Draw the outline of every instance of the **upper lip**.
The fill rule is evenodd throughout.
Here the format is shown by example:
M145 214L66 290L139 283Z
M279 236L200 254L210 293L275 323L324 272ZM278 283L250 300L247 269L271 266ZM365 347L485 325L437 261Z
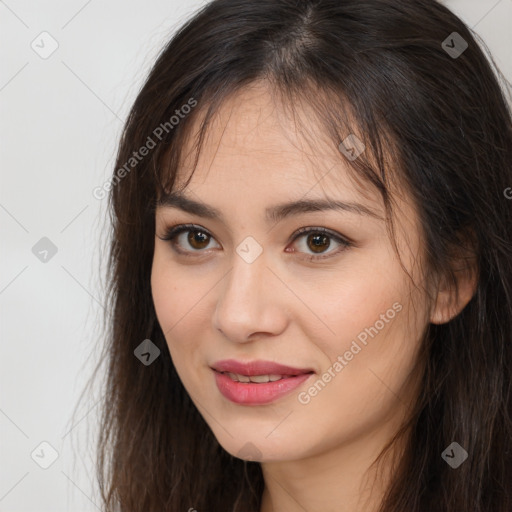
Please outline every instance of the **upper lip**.
M271 361L257 360L244 362L231 359L217 361L211 365L212 369L221 372L229 372L247 376L266 375L297 375L302 374L311 373L314 371L309 368L304 368L300 369L289 366L276 363Z

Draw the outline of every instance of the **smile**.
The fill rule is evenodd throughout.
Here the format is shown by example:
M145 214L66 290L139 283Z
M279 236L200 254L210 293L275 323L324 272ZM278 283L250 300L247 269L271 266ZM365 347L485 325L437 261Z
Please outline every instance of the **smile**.
M248 382L257 383L265 383L270 381L273 382L288 378L296 376L271 374L263 375L254 375L250 376L229 372L220 372L226 374L234 381L245 383L250 383Z
M230 372L220 372L213 369L216 384L219 391L224 397L230 401L239 405L245 405L250 406L268 404L273 402L292 392L312 376L314 372L303 373L296 375L264 374L262 375L247 375Z

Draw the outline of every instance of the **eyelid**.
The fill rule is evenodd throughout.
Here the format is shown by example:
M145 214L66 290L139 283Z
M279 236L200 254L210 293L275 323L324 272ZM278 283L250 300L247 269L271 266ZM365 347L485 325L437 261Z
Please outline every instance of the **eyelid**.
M315 233L321 233L327 235L341 245L341 247L328 253L315 255L316 254L309 254L305 255L299 251L293 251L293 253L303 254L303 258L312 261L316 261L333 257L346 249L355 246L355 242L348 237L328 228L317 226L305 226L296 230L290 237L288 243L294 242L304 234ZM189 231L201 231L209 237L215 240L215 237L205 228L197 224L184 223L186 224L178 224L171 226L165 228L164 236L158 238L171 244L173 250L179 254L184 256L201 257L201 253L207 253L209 250L202 250L190 251L178 249L174 239L182 233Z

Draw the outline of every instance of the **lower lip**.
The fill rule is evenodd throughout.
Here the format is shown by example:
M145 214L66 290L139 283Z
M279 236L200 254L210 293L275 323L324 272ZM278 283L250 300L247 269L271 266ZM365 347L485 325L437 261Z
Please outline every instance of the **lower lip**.
M227 374L223 374L214 370L217 387L223 396L234 403L248 405L258 405L270 403L287 394L298 387L310 377L313 373L302 374L297 376L285 378L278 381L263 383L243 383L232 380Z

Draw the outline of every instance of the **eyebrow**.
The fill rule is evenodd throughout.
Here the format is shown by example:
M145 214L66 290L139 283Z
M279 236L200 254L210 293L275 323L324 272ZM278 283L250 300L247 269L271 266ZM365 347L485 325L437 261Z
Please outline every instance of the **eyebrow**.
M277 222L283 219L296 215L313 212L334 210L348 212L383 220L381 216L367 207L358 203L335 200L314 199L312 200L299 200L291 202L278 204L267 208L265 212L267 222ZM157 208L161 207L176 208L201 217L211 219L218 219L225 223L223 214L216 208L208 204L196 201L186 196L180 192L172 192L162 195L157 202Z

